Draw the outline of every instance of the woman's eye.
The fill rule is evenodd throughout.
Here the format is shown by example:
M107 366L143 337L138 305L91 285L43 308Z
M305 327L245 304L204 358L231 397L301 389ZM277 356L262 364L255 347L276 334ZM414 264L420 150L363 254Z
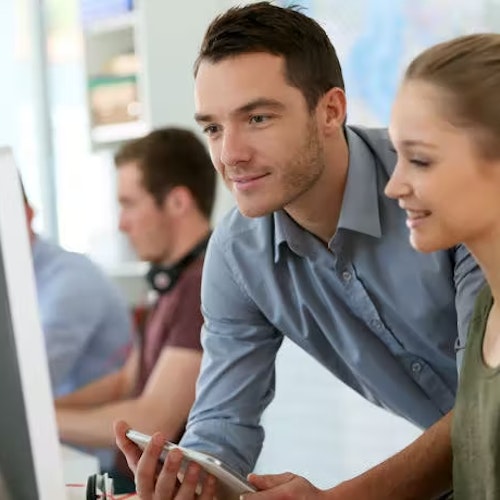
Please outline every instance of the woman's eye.
M409 162L418 167L428 167L431 163L431 162L427 160L418 159L414 158L416 159L410 159Z

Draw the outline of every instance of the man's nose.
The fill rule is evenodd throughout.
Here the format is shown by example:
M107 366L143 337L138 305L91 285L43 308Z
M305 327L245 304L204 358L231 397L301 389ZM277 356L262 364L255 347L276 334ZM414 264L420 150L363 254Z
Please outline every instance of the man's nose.
M249 162L250 156L250 146L246 138L245 134L237 130L225 129L222 141L222 147L220 155L220 159L223 164L227 166L235 166L241 163Z
M119 216L118 227L121 232L126 232L127 228L126 218L123 213L122 211Z

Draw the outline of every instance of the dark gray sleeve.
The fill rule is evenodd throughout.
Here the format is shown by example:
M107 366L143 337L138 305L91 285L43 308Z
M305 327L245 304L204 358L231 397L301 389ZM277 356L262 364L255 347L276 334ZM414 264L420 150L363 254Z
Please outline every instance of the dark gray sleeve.
M485 283L484 277L477 263L464 245L458 245L454 250L454 278L456 293L455 301L457 314L458 337L456 345L457 359L457 367L459 371L467 338L470 320L473 312L476 299L478 293Z

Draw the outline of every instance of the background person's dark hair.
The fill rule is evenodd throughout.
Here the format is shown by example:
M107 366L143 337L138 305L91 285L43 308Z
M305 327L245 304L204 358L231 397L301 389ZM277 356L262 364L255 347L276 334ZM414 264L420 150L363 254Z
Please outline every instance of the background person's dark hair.
M184 129L174 128L166 128L153 131L144 137L124 144L117 152L114 158L117 168L129 162L136 162L142 173L142 182L146 190L152 194L159 206L168 192L176 186L184 186L190 190L201 212L208 218L211 214L214 202L216 182L216 175L209 155L204 145L193 132Z
M205 60L215 63L226 58L246 53L264 52L283 57L285 61L286 77L289 84L299 89L304 96L310 111L314 110L320 97L333 87L345 88L341 68L334 48L325 31L317 22L298 11L298 6L278 7L265 1L245 6L232 8L216 18L210 25L204 37L194 69L196 76L200 63Z

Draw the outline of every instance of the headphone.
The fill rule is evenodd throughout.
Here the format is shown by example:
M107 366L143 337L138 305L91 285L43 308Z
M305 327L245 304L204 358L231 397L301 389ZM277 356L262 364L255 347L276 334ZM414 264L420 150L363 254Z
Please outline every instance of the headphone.
M97 500L101 498L113 498L114 489L113 480L107 473L101 474L93 474L90 476L88 478L86 486L86 500Z
M161 295L171 291L174 287L184 269L190 264L200 255L204 252L207 246L210 237L210 233L206 238L199 243L186 255L182 259L170 266L166 266L159 264L152 264L146 275L146 279L153 290L154 290Z

